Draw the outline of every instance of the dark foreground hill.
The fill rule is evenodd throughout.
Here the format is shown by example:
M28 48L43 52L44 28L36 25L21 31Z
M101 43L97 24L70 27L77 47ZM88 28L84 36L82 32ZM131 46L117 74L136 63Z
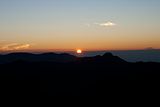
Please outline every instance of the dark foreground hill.
M6 55L0 55L0 65L1 95L10 96L43 96L41 95L49 96L107 96L105 97L113 96L111 97L122 95L120 96L128 95L130 96L139 94L140 95L159 94L160 72L160 63L155 63L151 62L145 63L141 62L137 63L131 63L127 62L120 58L111 54L112 53L107 53L102 56L88 57L80 58L67 54L59 54L49 53L36 55L27 53L14 53Z

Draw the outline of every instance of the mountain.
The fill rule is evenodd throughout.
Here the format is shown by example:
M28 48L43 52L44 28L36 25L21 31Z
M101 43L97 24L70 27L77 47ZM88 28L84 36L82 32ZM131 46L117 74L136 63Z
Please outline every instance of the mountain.
M107 97L111 98L112 97L129 95L130 96L136 96L144 94L148 96L150 94L154 95L158 95L160 89L158 84L160 83L160 63L155 63L151 62L147 63L143 62L135 63L129 63L122 59L117 56L115 56L111 53L106 53L103 55L99 55L92 57L78 57L65 53L60 54L52 53L35 54L27 53L13 53L5 55L0 55L0 62L4 64L0 64L0 78L1 90L0 92L1 96L20 96L24 97L29 96L29 97L34 96L92 96Z
M52 53L35 54L27 53L9 53L11 54L4 55L0 55L0 61L1 65L3 63L8 63L17 61L21 61L36 62L53 62L62 63L66 62L64 63L71 62L82 62L82 63L86 62L89 63L87 62L94 63L120 63L127 62L122 59L116 56L114 56L110 53L106 53L102 56L86 57L78 57L65 53L60 54Z
M115 63L113 64L118 63L128 63L126 61L117 56L115 56L111 53L105 53L105 54L101 56L102 55L98 55L93 57L87 57L79 58L79 61L77 62L86 63L92 63L99 64L97 63L101 64L103 63L106 64L104 63L108 64L109 63L110 64Z
M17 61L21 61L36 62L68 62L73 61L77 58L74 56L69 54L63 53L64 54L49 53L38 54L24 53L12 53L5 55L1 55L0 57L0 61L1 65L3 63L8 63Z

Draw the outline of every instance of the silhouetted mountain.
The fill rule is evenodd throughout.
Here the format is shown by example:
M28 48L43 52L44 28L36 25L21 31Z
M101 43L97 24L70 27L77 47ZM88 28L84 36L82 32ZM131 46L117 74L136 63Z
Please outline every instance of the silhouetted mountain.
M12 53L5 55L1 55L0 57L0 61L1 65L3 63L8 63L16 61L20 61L37 62L58 62L62 63L67 62L76 62L74 61L82 62L86 62L90 61L91 63L95 62L93 63L118 63L127 62L122 59L116 56L114 56L110 53L106 53L102 56L89 57L85 57L79 58L75 56L65 53L60 54L52 53L35 54L27 53Z
M0 55L0 63L4 63L0 65L0 79L1 89L0 94L6 96L24 96L22 97L29 96L43 96L41 95L48 96L99 96L112 97L129 95L130 96L137 96L140 94L147 95L151 94L158 95L160 89L158 84L160 83L160 63L155 63L151 62L147 63L142 62L134 63L129 63L120 58L109 53L105 53L104 55L100 56L100 55L92 57L76 57L72 55L65 53L61 54L51 53L38 54L22 53L13 53L5 55ZM7 63L11 61L13 63Z
M0 57L0 61L1 65L3 63L8 63L16 61L21 61L36 62L68 62L73 61L77 58L74 56L69 54L65 54L64 52L64 54L48 53L39 54L23 53L12 53L5 55L1 55Z
M97 64L100 63L98 64L104 63L108 64L109 63L110 64L115 63L113 64L118 63L128 63L126 61L122 59L117 56L115 56L111 53L105 53L105 54L101 56L99 55L92 57L87 57L79 58L79 61L77 62L86 63L93 63Z

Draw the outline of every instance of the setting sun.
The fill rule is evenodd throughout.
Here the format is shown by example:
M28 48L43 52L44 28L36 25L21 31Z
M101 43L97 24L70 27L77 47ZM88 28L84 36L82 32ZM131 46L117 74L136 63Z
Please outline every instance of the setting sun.
M82 53L82 50L81 49L77 49L77 53L80 54Z

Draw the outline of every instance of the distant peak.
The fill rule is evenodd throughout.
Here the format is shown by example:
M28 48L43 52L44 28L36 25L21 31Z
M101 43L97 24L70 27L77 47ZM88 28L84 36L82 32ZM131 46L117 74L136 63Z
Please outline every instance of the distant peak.
M108 52L104 54L103 57L113 57L113 54Z

